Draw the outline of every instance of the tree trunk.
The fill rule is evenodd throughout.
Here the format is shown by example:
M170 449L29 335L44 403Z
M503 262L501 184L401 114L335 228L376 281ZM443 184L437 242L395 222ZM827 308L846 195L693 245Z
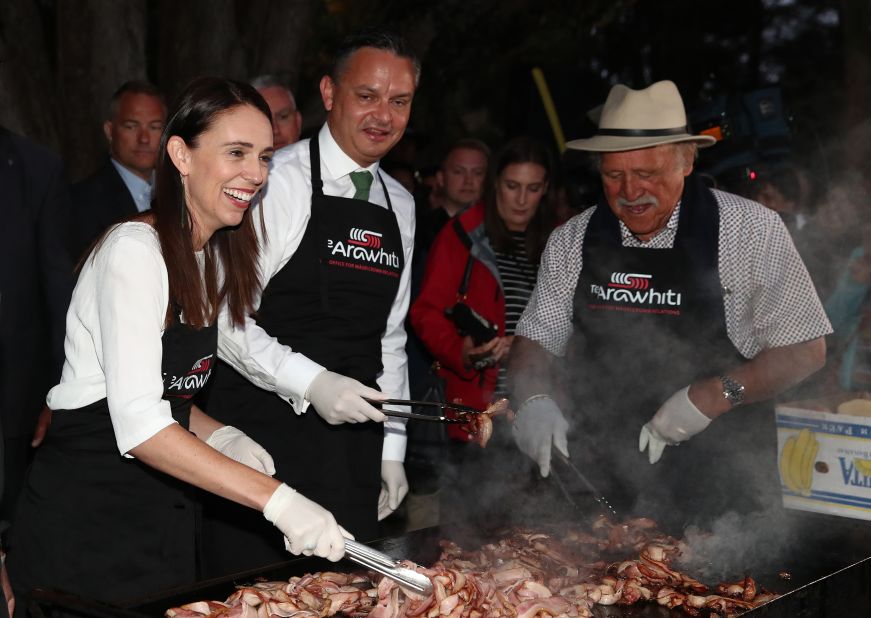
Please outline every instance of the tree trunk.
M247 78L245 44L237 26L234 0L160 0L158 20L159 25L158 74L160 83L171 100L194 78L205 75L212 75L240 79Z
M64 106L64 150L72 178L80 178L97 168L106 152L106 142L101 126L107 115L110 97L122 83L129 80L146 78L146 39L147 17L145 0L59 0L57 8L58 26L58 81Z
M860 170L866 170L868 158L871 154L871 124L868 119L868 102L871 97L871 38L868 31L871 26L871 3L867 0L842 0L841 21L844 37L844 83L845 87L844 108L844 129L847 136L845 158L848 167Z
M300 59L312 33L310 26L313 20L314 4L311 0L255 0L248 2L244 2L247 14L243 39L252 42L247 66L248 72L246 79L265 74L275 75L290 85L293 90L297 89L300 72Z
M60 107L43 25L36 2L32 0L0 1L0 123L15 132L26 136L59 152L60 148L59 113Z

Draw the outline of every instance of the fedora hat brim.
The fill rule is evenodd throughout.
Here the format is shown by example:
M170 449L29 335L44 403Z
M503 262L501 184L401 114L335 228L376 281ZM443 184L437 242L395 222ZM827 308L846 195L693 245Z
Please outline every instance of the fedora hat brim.
M566 147L570 149L593 152L616 152L643 149L659 145L688 142L694 142L701 148L712 146L717 142L713 136L704 135L678 134L666 136L638 136L634 137L605 135L596 135L590 138L572 140L566 143Z

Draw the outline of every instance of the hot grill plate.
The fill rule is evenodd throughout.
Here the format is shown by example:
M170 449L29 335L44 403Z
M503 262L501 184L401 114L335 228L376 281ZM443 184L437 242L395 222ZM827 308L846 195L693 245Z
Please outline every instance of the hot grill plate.
M871 523L831 516L788 511L784 522L779 523L801 531L784 546L772 554L763 570L754 570L753 565L746 565L747 572L764 588L783 594L780 598L744 614L753 618L841 618L845 616L871 616ZM223 600L233 592L234 585L248 583L256 579L281 580L297 575L326 570L351 571L360 568L346 560L336 564L313 558L300 558L262 569L159 593L144 599L132 600L121 607L110 607L49 591L38 594L39 607L46 617L61 609L68 615L92 618L138 618L163 616L166 609L200 600ZM469 549L494 536L490 533L434 527L367 544L392 556L408 558L424 565L432 564L440 553L438 542L448 537ZM594 615L603 618L678 618L683 612L647 604L635 606L595 606ZM754 538L765 538L766 530L753 530ZM790 573L790 580L784 580L777 575L780 570ZM729 578L734 580L744 576L745 572L735 572Z

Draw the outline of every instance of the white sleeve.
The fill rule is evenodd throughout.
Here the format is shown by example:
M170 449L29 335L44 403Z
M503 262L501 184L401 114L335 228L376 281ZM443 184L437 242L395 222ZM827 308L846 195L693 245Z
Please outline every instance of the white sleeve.
M163 400L162 357L162 336L168 301L168 278L163 260L155 246L141 239L122 235L109 237L94 257L95 283L100 347L105 378L107 402L119 452L125 455L131 450L174 422L169 402Z
M407 315L410 299L411 262L413 253L414 212L412 203L409 210L410 220L400 221L404 257L405 261L398 288L387 322L385 331L382 337L382 353L383 373L376 379L381 391L391 398L409 399L408 369L407 365L405 319ZM384 441L382 451L382 460L404 461L407 441L405 419L390 417L384 424ZM402 226L408 226L403 231Z
M233 326L227 309L223 306L219 319L218 356L259 388L276 393L291 403L298 414L304 412L308 406L305 395L312 381L324 368L307 357L282 344L259 326L253 318L246 318L244 326ZM259 273L263 287L285 265L301 242L310 217L310 209L299 208L302 199L308 199L308 192L293 189L290 166L284 165L278 173L270 174L268 189L263 202L250 210L260 239ZM264 241L260 224L260 210L262 210L267 237ZM259 306L259 295L254 305Z

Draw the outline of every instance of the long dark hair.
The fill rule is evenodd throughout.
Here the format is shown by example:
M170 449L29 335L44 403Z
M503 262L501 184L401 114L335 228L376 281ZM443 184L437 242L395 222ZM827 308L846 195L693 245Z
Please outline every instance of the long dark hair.
M173 136L178 136L191 148L197 148L199 137L211 127L220 115L240 106L249 105L262 112L268 120L272 117L265 101L255 89L246 83L215 77L202 77L191 82L180 95L173 106L162 136L156 170L152 208L153 225L157 233L168 274L170 305L167 309L167 325L173 320L173 304L184 314L186 323L195 327L205 326L215 321L222 302L226 302L233 322L239 326L253 309L254 298L260 287L258 268L258 240L251 216L247 212L239 226L221 229L214 233L204 248L205 274L203 285L192 242L192 220L186 204L181 176L167 152L167 142ZM219 290L216 259L222 264L223 280Z
M497 183L503 171L511 164L531 163L539 165L546 171L545 179L549 184L548 190L542 197L537 210L525 231L525 245L527 257L532 264L538 264L548 238L556 223L555 207L551 196L554 192L554 163L550 150L539 141L531 137L521 136L511 140L500 149L493 158L488 171L488 177L484 192L485 212L485 226L488 238L495 251L509 253L516 250L516 243L498 212L497 203Z

